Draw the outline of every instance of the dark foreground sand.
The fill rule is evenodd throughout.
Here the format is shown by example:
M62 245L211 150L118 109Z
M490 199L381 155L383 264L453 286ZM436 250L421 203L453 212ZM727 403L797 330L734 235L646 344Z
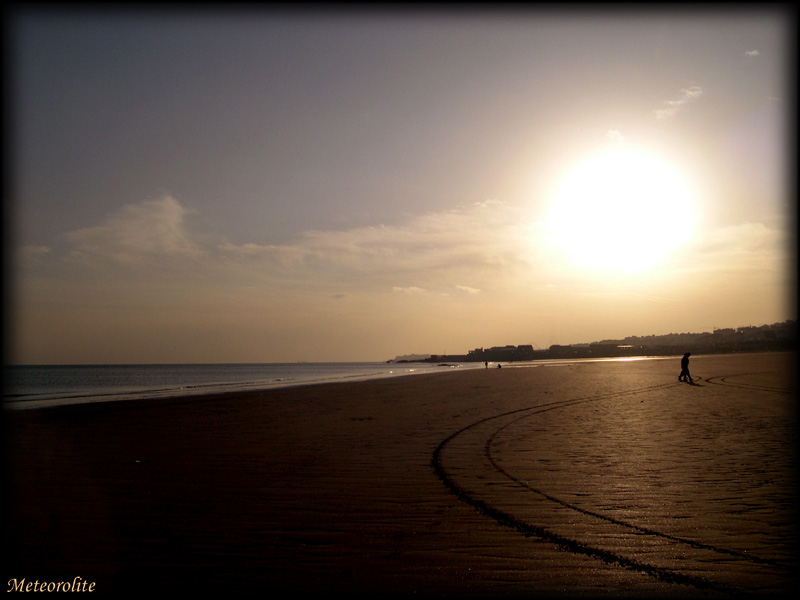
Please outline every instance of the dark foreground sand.
M7 467L5 543L9 551L4 581L94 581L96 592L181 593L260 592L266 597L344 593L383 597L390 594L447 597L730 597L735 594L789 595L796 583L796 407L793 354L694 356L690 365L699 385L678 384L679 359L466 371L212 397L90 405L4 413Z

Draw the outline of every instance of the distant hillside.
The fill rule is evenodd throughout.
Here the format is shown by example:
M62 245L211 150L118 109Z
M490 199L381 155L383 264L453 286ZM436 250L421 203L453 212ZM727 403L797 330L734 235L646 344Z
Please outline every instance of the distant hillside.
M685 352L696 354L712 354L738 352L787 351L796 349L797 325L795 320L788 320L784 322L768 325L715 329L711 332L695 333L672 333L663 335L631 336L624 338L569 345L554 345L545 350L534 349L532 345L509 346L473 349L462 355L406 355L387 362L507 362L557 358L579 358L625 356L652 356L681 354Z
M672 333L663 335L631 336L618 340L605 340L594 344L628 344L641 347L658 346L679 346L696 344L703 346L736 346L746 342L777 341L796 341L797 333L796 321L789 320L784 322L770 325L752 326L733 328L715 328L713 332L693 333Z

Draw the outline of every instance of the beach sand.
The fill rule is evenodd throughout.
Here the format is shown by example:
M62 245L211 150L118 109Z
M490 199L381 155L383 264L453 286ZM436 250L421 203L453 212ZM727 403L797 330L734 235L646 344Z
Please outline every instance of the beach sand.
M77 577L95 584L95 592L265 593L280 597L302 593L376 596L589 598L598 597L727 598L734 594L788 595L796 585L796 441L795 354L693 355L690 366L698 385L678 383L679 359L483 369L205 397L111 403L4 412L6 473L6 581L72 581Z

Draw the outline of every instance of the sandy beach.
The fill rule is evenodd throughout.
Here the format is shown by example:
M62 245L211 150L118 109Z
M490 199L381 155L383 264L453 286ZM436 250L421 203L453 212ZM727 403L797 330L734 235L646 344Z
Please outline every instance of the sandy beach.
M95 593L150 592L263 592L282 597L301 593L382 596L587 598L598 597L701 598L790 595L796 584L796 435L795 354L693 355L690 367L696 384L678 383L679 359L482 369L206 397L80 405L5 413L7 581L71 582L77 577L95 584Z

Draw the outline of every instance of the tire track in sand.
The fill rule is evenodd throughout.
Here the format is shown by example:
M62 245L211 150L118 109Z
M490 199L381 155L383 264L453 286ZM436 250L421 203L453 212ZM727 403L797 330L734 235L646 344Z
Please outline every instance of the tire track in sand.
M750 383L732 382L728 381L728 379L751 375L751 373L740 373L741 374L736 374L721 376L717 376L707 379L707 382L716 385L732 387L785 394L791 394L795 393L794 391L783 387L760 385ZM752 373L761 375L762 373Z
M492 443L509 426L542 413L610 399L636 395L681 385L675 382L630 390L557 401L513 410L481 419L466 426L442 440L433 453L431 464L436 475L457 498L502 525L513 528L526 537L534 537L554 544L565 551L588 556L654 577L663 582L687 585L700 590L717 591L730 594L742 591L717 581L682 570L682 566L698 562L707 563L720 559L785 568L781 563L646 527L578 506L532 486L504 469L493 456ZM465 468L452 459L459 453L468 456Z

